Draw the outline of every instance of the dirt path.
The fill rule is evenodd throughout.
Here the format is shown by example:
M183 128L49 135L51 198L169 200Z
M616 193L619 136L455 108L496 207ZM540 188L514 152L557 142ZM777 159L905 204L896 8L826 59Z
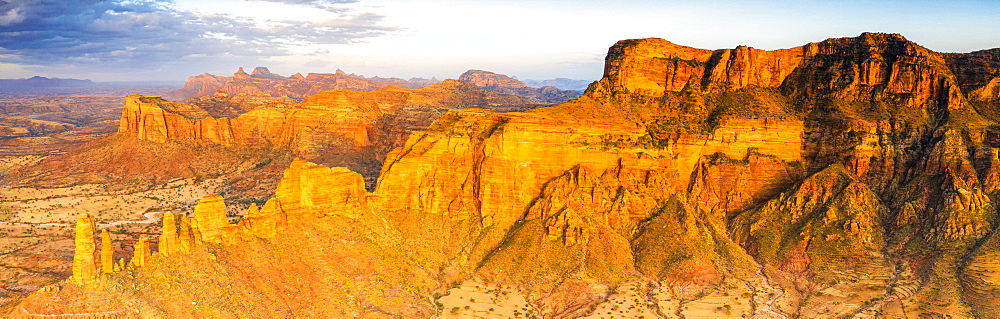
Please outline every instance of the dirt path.
M760 319L769 318L776 318L787 319L787 316L773 309L773 304L785 294L785 290L783 289L772 286L768 277L763 272L762 267L757 269L759 275L763 280L763 284L766 289L777 292L773 297L766 301L752 318L762 318Z

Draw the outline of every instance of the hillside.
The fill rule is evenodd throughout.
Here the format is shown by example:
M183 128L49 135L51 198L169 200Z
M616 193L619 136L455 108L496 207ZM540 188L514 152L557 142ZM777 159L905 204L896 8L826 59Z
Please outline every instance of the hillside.
M232 95L243 93L248 94L263 93L273 96L300 99L328 90L341 89L356 91L370 91L391 85L409 88L417 88L440 82L434 79L430 80L416 78L408 80L394 78L366 77L353 74L348 74L340 70L335 73L310 73L305 76L298 73L287 77L272 73L265 67L257 67L248 75L241 66L233 76L219 76L206 73L201 75L190 77L183 87L167 95L168 98L183 101L193 98L212 95L216 92L221 92Z
M535 103L546 104L562 103L567 102L579 97L582 93L581 91L560 89L553 86L549 86L531 87L526 83L505 75L481 70L468 70L459 77L459 80L468 82L487 90L495 92L515 95L523 97Z
M362 173L372 186L386 154L394 148L402 146L411 131L424 129L449 109L479 107L505 111L530 109L535 105L519 97L485 91L465 82L449 80L419 89L408 89L390 86L369 92L342 90L325 91L300 101L259 93L230 95L220 92L214 95L192 99L187 103L168 101L160 97L132 95L126 97L117 135L92 142L60 155L47 158L35 165L11 172L7 178L9 183L22 186L63 186L87 183L113 183L117 180L134 179L157 184L176 178L205 178L236 174L250 170L269 168L260 174L270 176L271 183L263 183L272 188L278 176L270 171L272 162L284 168L294 156L329 165L345 166ZM117 165L104 167L94 159L117 158ZM253 195L259 198L272 191Z
M660 39L622 40L609 49L603 78L590 86L581 98L556 106L506 114L484 109L452 110L387 154L373 192L366 192L363 175L342 167L332 168L298 159L291 162L266 205L250 207L237 224L227 223L221 197L207 194L192 214L165 214L160 238L138 239L130 259L111 260L113 236L97 235L91 215L80 216L72 278L32 295L10 311L12 317L97 315L136 318L197 317L524 318L840 318L845 317L1000 318L998 262L996 199L1000 182L996 113L1000 97L992 83L1000 81L992 50L953 55L934 52L895 34L865 33L855 38L837 38L773 52L746 47L711 51L682 46ZM136 137L146 139L203 137L221 144L239 142L237 120L221 120L178 105L172 112L183 130L145 130ZM350 101L355 93L332 91L311 100ZM158 122L123 120L122 128L158 127ZM360 134L342 134L360 146L366 139ZM309 99L288 110L311 110ZM359 104L361 109L376 110L381 104ZM212 127L232 127L232 136Z

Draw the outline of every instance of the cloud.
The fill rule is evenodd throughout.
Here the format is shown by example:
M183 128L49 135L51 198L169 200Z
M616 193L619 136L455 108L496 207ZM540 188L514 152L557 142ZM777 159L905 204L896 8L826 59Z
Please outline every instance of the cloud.
M321 60L317 60L313 59L315 60L310 60L302 64L303 66L313 68L322 68L331 65L331 61Z
M331 5L340 4L355 3L359 1L355 0L258 0L261 1L274 2L290 4L303 5Z
M397 29L381 25L382 16L365 12L357 13L345 9L322 21L285 20L281 21L262 20L228 15L196 13L175 9L171 0L99 0L77 1L23 0L0 0L0 63L11 63L23 65L58 65L118 69L162 68L162 64L183 61L201 61L239 58L260 60L268 57L290 55L290 47L314 44L344 44L360 42L366 38L380 36ZM263 0L290 4L328 7L356 1L332 0Z
M309 6L335 13L342 13L350 11L350 10L339 5L357 3L359 0L255 0L260 1L289 4L290 5L296 5Z

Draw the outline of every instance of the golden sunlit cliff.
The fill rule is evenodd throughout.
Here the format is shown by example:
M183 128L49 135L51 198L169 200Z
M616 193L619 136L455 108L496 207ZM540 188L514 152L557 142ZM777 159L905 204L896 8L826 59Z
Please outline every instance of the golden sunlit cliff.
M892 318L995 318L1000 306L992 295L999 291L996 199L1000 178L995 108L999 97L989 86L1000 78L987 50L962 55L936 53L894 34L864 33L860 37L831 39L790 49L767 51L745 47L713 51L685 47L659 39L624 40L609 49L604 76L576 100L553 107L506 113L483 109L452 110L387 154L373 192L366 192L361 174L295 159L285 171L275 195L262 207L252 206L237 224L222 223L222 198L207 195L190 216L165 214L161 239L143 243L131 263L111 272L97 271L95 232L87 214L79 219L73 279L43 289L12 309L11 317L64 316L170 317L533 318L791 318L887 317ZM239 118L270 107L259 108L234 119L205 117L177 106L170 117L143 118L142 97L136 97L136 111L123 116L123 130L142 138L206 138L218 143L238 143L244 138ZM309 110L313 102L330 109L362 94L334 90L270 112ZM351 103L356 118L377 110L380 104ZM361 134L345 134L354 144L365 145ZM282 137L258 129L261 138ZM384 89L379 94L391 95L404 89Z
M310 73L305 76L299 73L286 77L271 73L267 67L257 67L248 75L241 66L233 76L218 76L206 73L201 75L189 77L184 87L169 94L169 98L183 101L193 98L210 95L218 91L232 95L261 93L277 97L284 97L300 99L325 91L337 89L343 89L355 91L371 91L391 85L415 89L439 82L435 79L414 79L406 80L395 78L366 77L353 74L348 74L340 70L335 73Z

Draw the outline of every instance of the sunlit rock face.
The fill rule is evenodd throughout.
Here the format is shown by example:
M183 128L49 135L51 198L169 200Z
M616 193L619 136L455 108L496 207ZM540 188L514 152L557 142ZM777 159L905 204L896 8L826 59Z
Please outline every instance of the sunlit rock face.
M118 133L157 143L177 141L207 142L227 146L263 146L290 151L295 156L332 165L346 166L361 173L373 183L383 160L390 150L403 144L411 131L424 129L449 109L476 107L491 108L505 111L529 109L536 106L526 99L511 95L486 91L468 83L450 80L418 89L411 89L389 86L370 92L339 90L326 91L308 97L297 103L290 99L273 97L261 94L245 94L229 95L221 92L210 96L193 99L186 103L169 101L158 97L131 95L126 98Z
M348 74L339 70L335 73L310 73L305 76L298 73L288 77L272 73L265 67L257 67L248 75L241 66L232 76L219 76L206 73L201 75L189 77L183 88L169 94L169 98L183 101L194 98L212 95L217 92L221 92L232 95L243 94L263 94L276 97L284 97L296 99L301 99L325 91L337 89L344 89L354 91L371 91L391 85L415 89L439 82L438 80L415 79L381 78L377 77L369 78L353 74Z
M477 86L493 92L511 94L523 97L535 103L547 104L558 103L563 103L574 99L580 96L583 92L572 90L563 90L550 86L545 86L538 88L530 87L524 82L508 76L487 71L479 70L470 70L460 75L459 80L471 83Z
M522 112L502 113L486 109L451 110L387 154L374 191L368 193L356 172L295 160L285 172L275 196L261 208L253 206L239 223L202 226L202 214L216 197L210 197L194 217L166 215L157 254L141 255L142 265L95 277L95 285L68 281L28 299L14 311L77 314L86 309L116 309L111 302L95 307L82 296L111 295L141 316L322 317L618 317L752 317L765 318L918 317L987 318L996 317L1000 247L995 236L998 169L997 97L990 89L1000 72L991 50L959 55L935 53L898 35L865 33L858 37L833 39L784 50L766 51L746 47L713 51L685 47L658 39L623 40L610 48L604 76L573 102ZM335 90L302 102L336 107L368 95ZM357 112L379 107L354 101ZM195 114L177 106L175 114Z

